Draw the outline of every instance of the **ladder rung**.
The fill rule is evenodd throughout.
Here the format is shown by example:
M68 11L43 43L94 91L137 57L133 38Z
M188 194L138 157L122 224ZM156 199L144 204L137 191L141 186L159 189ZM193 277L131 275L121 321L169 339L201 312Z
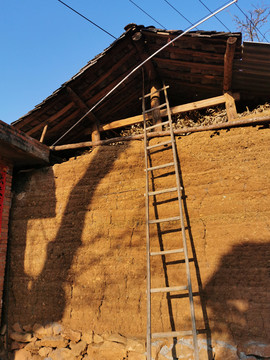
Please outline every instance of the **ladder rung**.
M184 291L188 289L188 286L178 286L174 287L168 287L158 288L154 288L150 289L150 292L153 293L167 292L180 291Z
M172 143L171 139L170 141L163 142L153 145L147 147L147 150L154 148L161 147L159 146L167 145Z
M145 114L153 111L157 109L159 109L167 105L167 103L164 103L159 105L144 111Z
M156 333L152 333L151 337L152 339L170 337L176 337L192 335L193 334L191 330L187 330L189 331L180 331L166 332Z
M149 93L145 95L144 94L144 98L148 97L154 95L154 94L169 88L169 86L164 86L164 87L153 92ZM143 99L143 97L138 98L141 100Z
M173 166L174 166L174 162L170 162L172 163L168 163L153 167L148 168L145 170L150 171L155 170L168 167Z
M182 248L178 248L180 249L169 250L154 252L150 252L150 255L153 256L160 255L173 254L177 253L181 253L185 250Z
M174 217L162 219L149 220L149 224L154 224L163 222L176 221L181 219L180 216L176 216L178 217Z
M174 188L170 188L157 191L149 192L148 194L149 196L161 194L166 193L177 191L177 187L172 187Z
M148 130L155 128L159 126L161 126L169 124L169 121L167 121L153 125L150 126L145 129Z

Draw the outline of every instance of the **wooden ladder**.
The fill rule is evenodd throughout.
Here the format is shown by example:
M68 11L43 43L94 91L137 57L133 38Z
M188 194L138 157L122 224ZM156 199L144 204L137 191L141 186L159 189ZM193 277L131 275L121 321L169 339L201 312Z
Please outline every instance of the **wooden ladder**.
M146 110L145 107L145 100L154 94L153 92L145 95L143 93L142 102L142 106L144 122L144 141L145 161L146 183L146 192L145 196L146 206L146 228L147 250L147 360L151 360L151 343L152 339L165 338L174 338L193 335L193 343L194 359L199 360L199 356L197 336L193 298L190 271L184 220L182 201L182 188L180 184L180 179L176 149L170 109L167 92L168 85L161 88L155 92L164 92L165 103ZM173 292L188 292L192 325L192 329L188 331L175 331L152 333L151 326L151 296L157 293L170 293ZM158 256L166 257L177 253L183 254L186 271L187 283L183 285L168 287L152 288L151 283L151 257ZM150 227L164 222L180 222L181 231L180 242L180 247L173 249L160 249L163 251L151 251L150 231ZM179 215L166 218L149 219L149 199L161 194L170 193L172 192L177 193L179 208ZM153 180L155 170L163 169L166 171L167 167L175 176L176 186L158 191L149 191L149 175L152 174ZM173 161L155 166L151 166L151 149L157 150L168 145L171 149L173 157ZM151 130L161 126L168 125L170 132L170 140L153 145L149 145L149 134ZM167 121L157 124L151 126L147 126L146 121L146 114L150 113L155 110L163 108L166 108L168 116Z

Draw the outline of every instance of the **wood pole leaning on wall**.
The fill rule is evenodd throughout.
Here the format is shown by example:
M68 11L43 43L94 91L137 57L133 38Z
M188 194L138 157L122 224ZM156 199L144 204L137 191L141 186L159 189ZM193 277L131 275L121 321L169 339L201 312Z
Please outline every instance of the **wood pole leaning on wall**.
M244 126L251 125L265 124L270 123L270 115L266 116L256 117L248 119L237 120L219 124L215 124L207 126L191 127L173 130L175 135L182 135L191 133L195 132L208 131L212 131L225 129ZM144 135L141 134L122 137L118 137L104 140L83 142L74 144L70 144L55 146L51 146L50 149L54 151L59 151L89 147L95 146L106 145L113 143L134 140L142 140ZM169 131L163 131L159 132L148 133L148 137L158 137L169 136Z

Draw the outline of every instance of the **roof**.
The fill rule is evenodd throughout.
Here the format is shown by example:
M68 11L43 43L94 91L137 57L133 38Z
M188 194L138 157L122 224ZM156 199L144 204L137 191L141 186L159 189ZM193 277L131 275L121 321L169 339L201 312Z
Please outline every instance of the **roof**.
M48 165L49 163L50 149L45 145L34 139L17 129L1 121L0 122L0 150L1 156L5 157L17 168L22 168L30 166L43 165Z
M241 33L229 33L210 31L197 31L186 34L154 57L151 61L151 67L145 66L146 82L147 87L154 71L156 77L170 87L168 92L171 105L177 105L223 94L224 58L228 38L233 37L237 39L234 57L233 84L233 91L240 91L241 96L263 97L270 87L269 80L262 88L260 76L269 75L269 60L270 44L260 45L247 43L241 44ZM106 49L92 60L74 76L30 112L12 124L17 128L37 139L40 138L44 126L49 125L44 142L50 145L56 140L107 93L134 68L146 58L183 31L163 30L133 24L129 24L122 35ZM63 139L60 143L70 143L89 140L91 127L95 121L104 124L142 113L139 98L142 92L142 71L138 71L129 78L111 95ZM257 61L262 62L266 66L262 70L258 69Z

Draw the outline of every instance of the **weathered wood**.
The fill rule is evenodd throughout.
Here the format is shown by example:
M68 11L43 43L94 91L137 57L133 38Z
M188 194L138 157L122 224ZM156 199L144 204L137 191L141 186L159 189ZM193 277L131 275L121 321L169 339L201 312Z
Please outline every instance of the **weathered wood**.
M144 48L145 46L142 33L140 32L136 32L132 37L133 43L142 62L146 60L149 57L147 49ZM158 78L158 75L156 70L151 59L144 64L143 68L145 69L147 77L150 81L153 81Z
M33 134L45 126L51 123L55 120L57 119L71 109L74 105L73 101L65 106L60 110L56 113L50 117L46 119L47 120L38 124L28 131L25 132L29 135L31 135Z
M44 127L40 138L40 142L43 143L45 137L48 127L48 125L45 125Z
M251 118L243 118L235 121L217 124L206 126L192 127L188 127L174 130L174 135L179 135L191 133L195 132L220 130L228 128L239 127L248 125L252 125L270 123L270 116L268 115L266 116L257 117ZM75 149L94 146L105 145L112 143L119 142L123 142L133 140L141 140L144 138L144 134L133 135L124 137L120 137L103 140L98 141L93 143L92 141L73 144L69 144L56 146L51 146L50 149L54 151L61 151L71 149ZM170 135L170 131L163 131L161 132L154 132L148 134L148 138L168 136Z
M100 133L98 123L96 123L98 122L94 123L92 128L91 137L92 142L96 142L100 141Z
M67 92L71 99L74 103L81 111L84 114L88 112L89 110L89 108L76 92L69 86L66 87ZM90 121L91 122L97 122L97 119L94 113L90 112L91 113L88 113L87 117Z
M0 154L5 157L9 159L15 166L25 166L29 164L49 164L49 157L50 149L46 145L42 144L37 140L32 138L23 132L1 121L0 122Z
M224 94L225 98L225 105L228 118L228 121L232 121L236 119L237 119L237 112L235 103L233 95L229 92L227 92Z
M172 66L183 67L187 67L191 70L193 69L206 70L219 72L223 72L223 65L211 64L202 63L185 61L174 59L155 57L155 62L162 65L163 64L168 66L168 67Z
M158 107L160 104L160 94L158 90L159 89L161 88L160 84L159 84L156 82L154 82L151 87L151 91L152 95L150 95L150 98L151 108ZM160 124L162 123L161 112L159 108L158 108L152 111L153 126L154 125ZM157 131L162 131L162 125L161 125L155 129L157 129Z
M179 113L206 108L211 106L215 106L226 102L225 95L215 97L211 98L181 105L171 108L171 113L174 115ZM108 124L98 126L100 131L105 131L122 127L132 125L138 123L143 122L143 115L138 115L132 117L115 121ZM232 96L236 100L240 100L240 94L235 92ZM167 112L165 109L160 111L161 117L167 117ZM151 114L146 114L146 121L153 119Z
M226 50L224 57L224 75L223 88L225 92L231 90L232 78L233 62L235 51L237 40L238 39L234 37L230 37L227 41L227 45Z

